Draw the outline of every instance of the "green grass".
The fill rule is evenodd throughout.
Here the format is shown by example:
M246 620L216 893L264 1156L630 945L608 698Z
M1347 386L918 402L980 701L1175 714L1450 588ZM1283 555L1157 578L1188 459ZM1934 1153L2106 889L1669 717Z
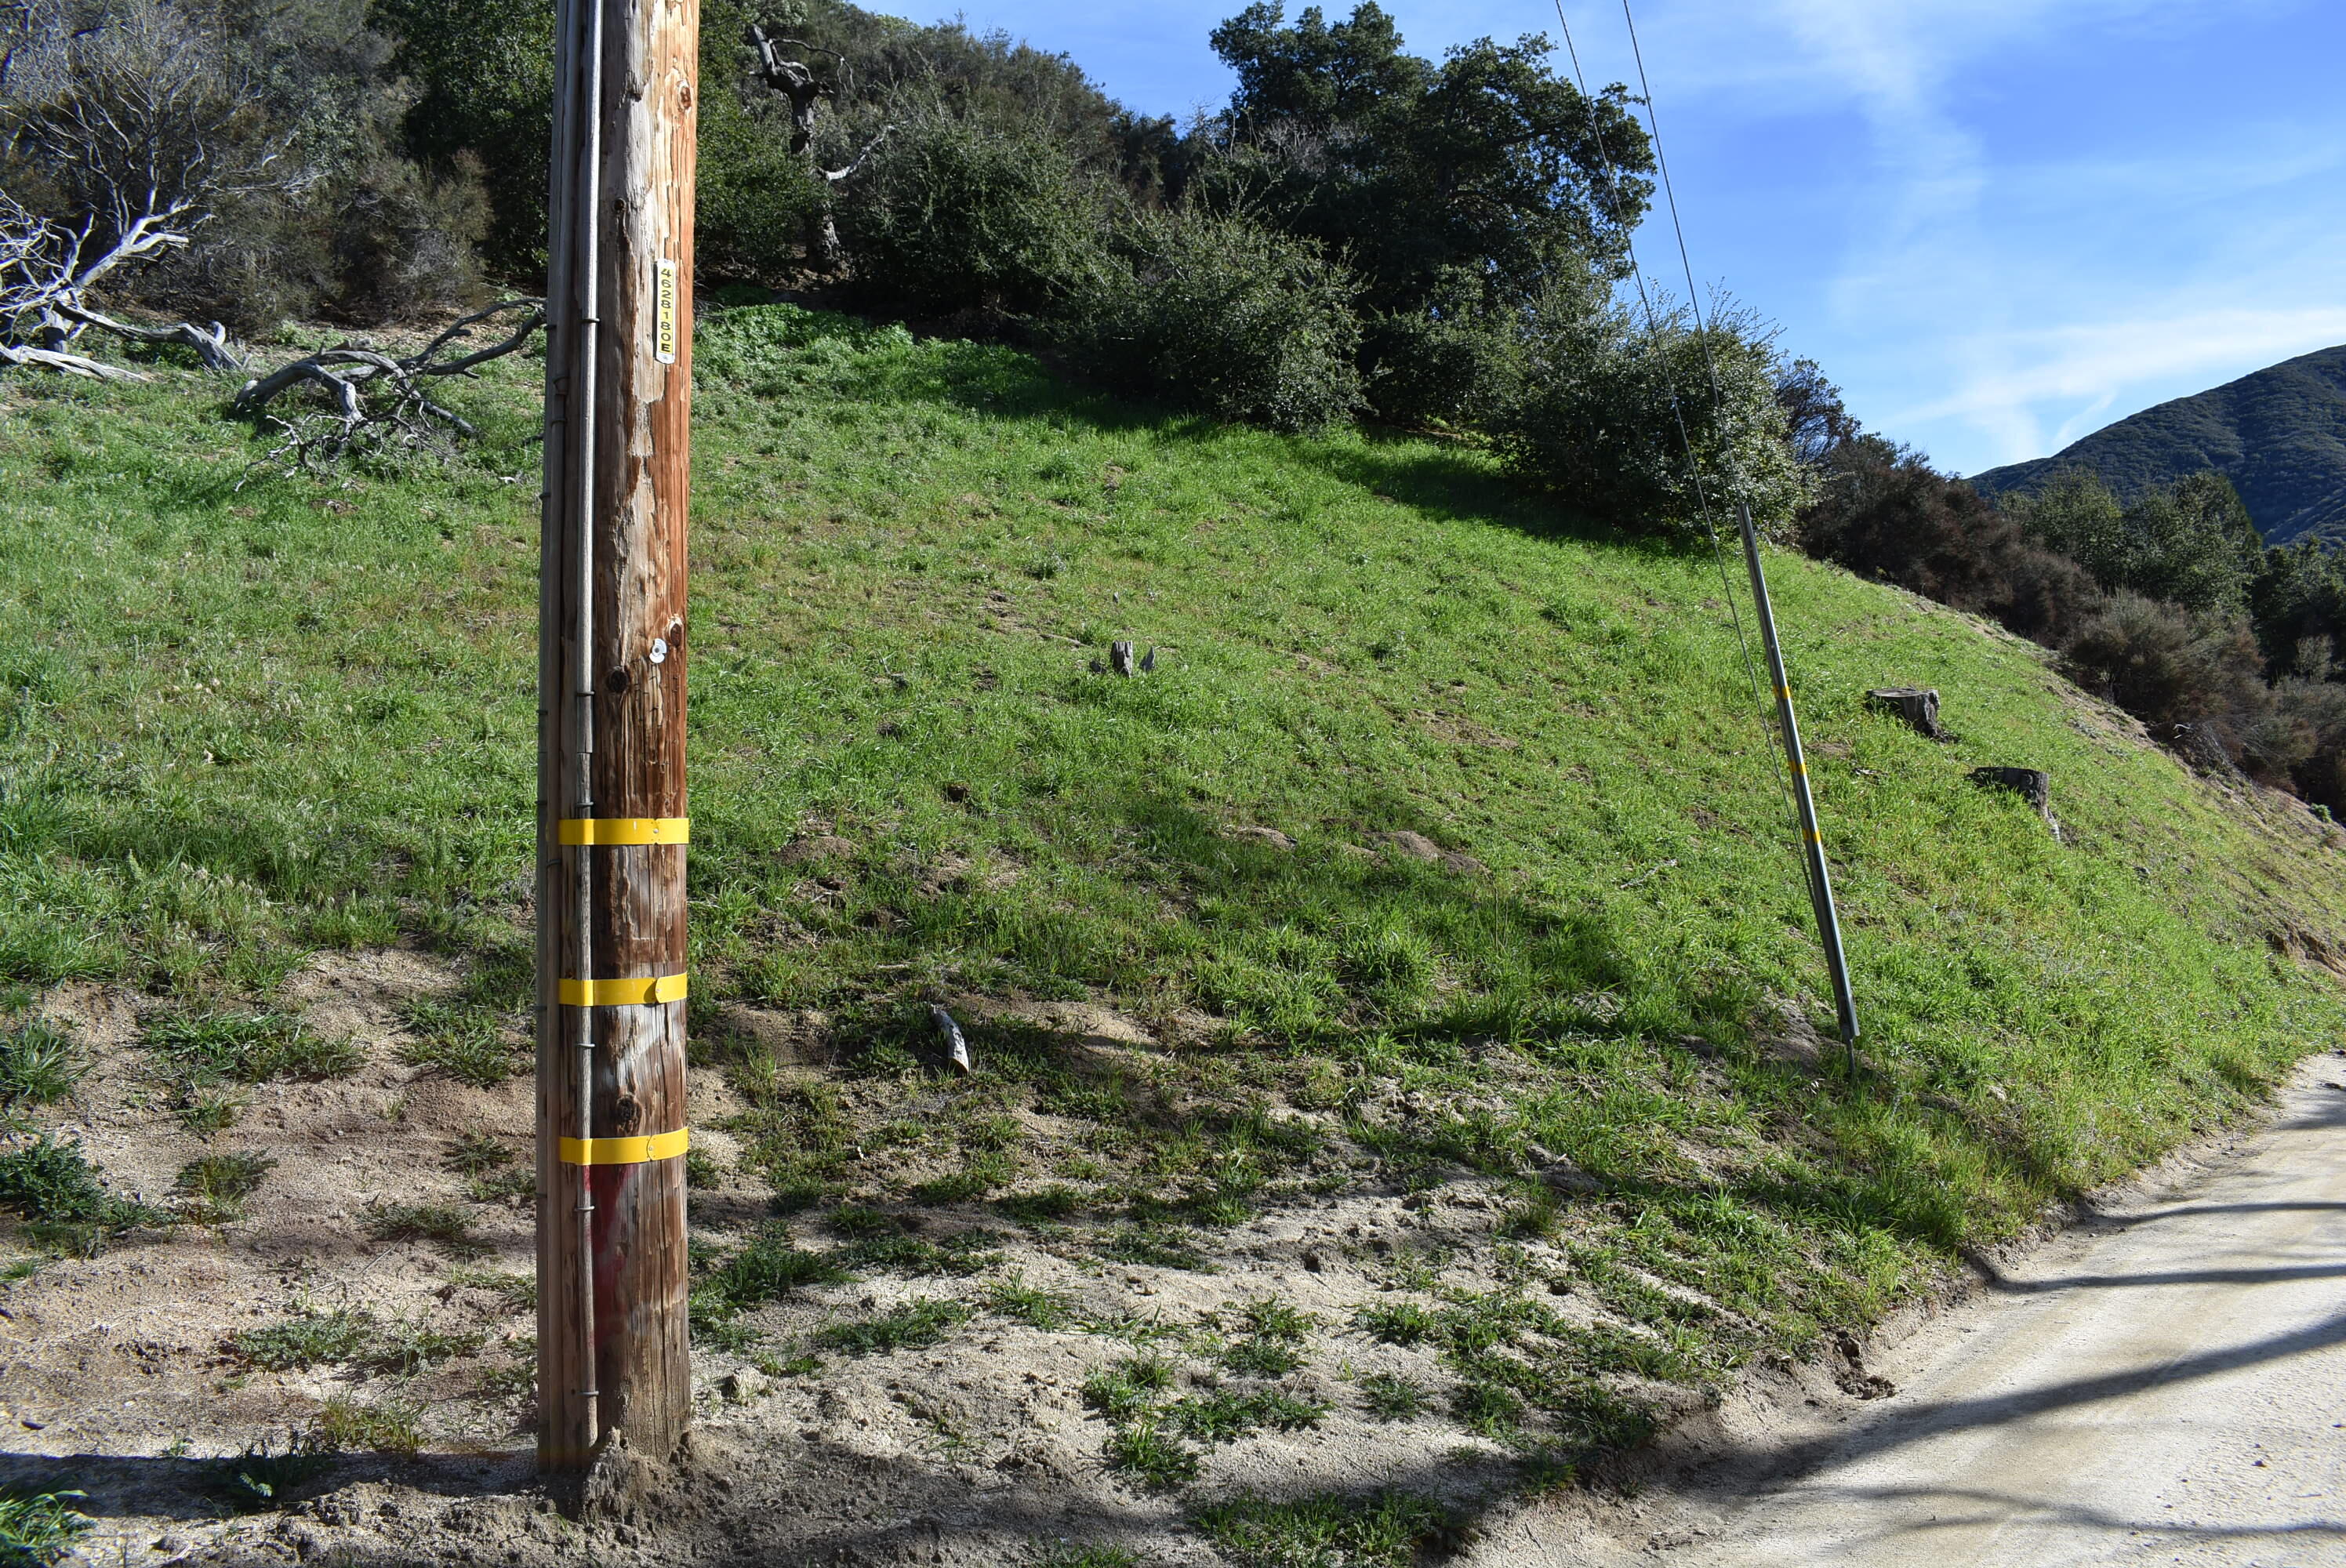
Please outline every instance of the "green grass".
M189 1131L209 1135L233 1125L243 1110L244 1097L233 1085L250 1085L274 1079L319 1080L344 1075L360 1066L363 1054L350 1041L329 1041L309 1032L296 1016L270 1011L227 1010L170 1015L147 1027L144 1040L153 1057L157 1074L174 1097L174 1111Z
M369 1452L413 1455L423 1446L422 1419L423 1407L412 1400L396 1398L365 1404L340 1395L329 1399L315 1417L310 1437L318 1447L332 1452Z
M526 1059L522 1046L507 1038L504 1021L491 1009L431 1001L410 1002L403 1011L405 1023L416 1037L402 1048L402 1058L409 1064L431 1068L474 1086L490 1088L526 1069Z
M1239 1441L1267 1427L1286 1432L1315 1428L1327 1413L1328 1406L1273 1389L1219 1390L1209 1393L1185 1397L1161 1408L1165 1426L1181 1436L1210 1445Z
M469 1176L482 1176L512 1164L516 1159L516 1150L493 1135L477 1131L466 1131L456 1135L445 1151L445 1163L450 1170Z
M1361 1378L1362 1407L1381 1421L1396 1422L1413 1420L1429 1409L1432 1402L1423 1386L1402 1375L1392 1373L1372 1373Z
M440 1362L474 1354L485 1340L482 1332L444 1330L418 1321L383 1322L363 1308L342 1308L325 1312L305 1305L291 1317L259 1329L241 1330L229 1337L230 1352L253 1367L270 1371L300 1370L320 1366L350 1365L375 1373L405 1376Z
M230 1336L229 1345L232 1354L264 1370L280 1371L357 1361L374 1341L377 1326L372 1316L362 1309L340 1308L329 1313L304 1309L296 1316L260 1329L241 1330Z
M1402 1492L1382 1492L1367 1498L1331 1494L1280 1502L1250 1494L1194 1512L1192 1522L1239 1568L1411 1568L1424 1550L1450 1543L1458 1526L1450 1512L1433 1502Z
M483 1246L471 1233L472 1215L451 1204L386 1204L369 1202L363 1225L366 1234L375 1240L388 1242L428 1242L459 1256L473 1256L483 1250Z
M731 1130L783 1210L853 1207L903 1218L817 1254L772 1241L773 1284L807 1267L934 1274L990 1266L962 1224L982 1200L1061 1256L1125 1268L1215 1268L1230 1227L1318 1196L1485 1180L1515 1196L1470 1262L1528 1253L1611 1321L1575 1336L1494 1297L1455 1301L1383 1265L1425 1300L1380 1307L1361 1329L1439 1358L1472 1422L1570 1454L1649 1419L1605 1391L1640 1376L1703 1386L1880 1315L1961 1255L2256 1105L2292 1059L2346 1037L2335 981L2284 955L2341 943L2346 835L2201 782L2062 685L2040 652L1931 606L1781 552L1770 559L1866 1027L1864 1073L1774 1046L1782 1004L1831 1017L1799 862L1713 560L1556 512L1462 445L1352 432L1309 439L1215 426L1072 391L1021 355L770 307L716 314L699 332L691 625L695 1054L750 1104ZM257 437L220 419L215 384L171 371L146 386L0 381L0 983L109 980L174 999L149 1044L188 1120L224 1125L255 1076L321 1071L276 988L314 952L403 942L462 962L463 993L411 1018L444 1071L504 1072L489 1027L527 1007L536 563L529 468L536 361L510 361L457 391L485 440L449 468L357 473L348 488L243 474ZM945 1082L926 1009L943 996L1104 1003L1183 1049L1091 1053L1028 1022L962 1010L977 1071ZM815 1074L701 1025L724 1001L825 1013L841 1068ZM1865 708L1869 686L1933 685L1961 742L1937 746ZM1984 763L2047 768L2069 841L1967 776ZM699 1311L717 1324L772 1296L748 1262ZM1090 671L1113 637L1158 647L1157 670L1128 681ZM1486 869L1410 859L1383 836L1407 830ZM1237 1329L1262 1369L1311 1345ZM843 844L811 860L781 851L818 835Z
M205 1155L185 1164L178 1174L173 1190L193 1200L192 1207L201 1217L214 1223L240 1217L242 1201L257 1190L268 1173L280 1162L252 1150L230 1154Z
M138 1227L168 1227L175 1217L158 1208L118 1197L106 1187L97 1167L88 1161L80 1145L44 1135L0 1154L0 1211L12 1212L23 1221L26 1239L59 1256L92 1257L110 1239Z
M39 1492L11 1491L0 1493L0 1568L46 1568L71 1550L75 1542L94 1528L94 1522L70 1506L86 1498L79 1491Z
M1167 1433L1152 1416L1116 1428L1103 1445L1103 1457L1107 1468L1145 1489L1154 1491L1175 1491L1198 1478L1199 1464L1198 1454L1175 1437Z
M68 1095L90 1069L87 1062L67 1033L53 1025L34 1020L0 1033L0 1110L49 1105Z
M941 1342L952 1329L971 1317L970 1309L955 1301L930 1298L919 1298L900 1307L885 1309L865 1319L835 1322L814 1336L815 1345L855 1356L890 1353L900 1349L923 1348Z
M987 1309L1015 1322L1044 1330L1056 1330L1076 1326L1079 1321L1079 1302L1070 1294L1026 1285L1023 1278L1014 1274L1011 1278L991 1284L982 1298Z
M1028 1560L1031 1568L1142 1568L1143 1559L1128 1549L1097 1544L1081 1545L1069 1543L1061 1543L1039 1548L1039 1554Z

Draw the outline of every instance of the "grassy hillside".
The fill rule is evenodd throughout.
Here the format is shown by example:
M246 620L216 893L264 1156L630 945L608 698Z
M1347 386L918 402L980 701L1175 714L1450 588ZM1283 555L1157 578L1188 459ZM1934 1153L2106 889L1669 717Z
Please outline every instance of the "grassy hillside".
M2268 543L2280 545L2308 535L2346 539L2346 345L2288 361L2205 392L2159 404L2093 433L2051 457L2000 467L1972 477L1986 494L2029 489L2065 468L2089 469L2128 502L2147 488L2213 469L2232 480Z
M1352 1193L1497 1195L1450 1246L1484 1284L1363 1264L1394 1311L1315 1329L1437 1345L1447 1420L1533 1454L1577 1461L1761 1353L1806 1354L1825 1329L1869 1320L1953 1257L2251 1104L2281 1068L2346 1025L2332 977L2288 955L2346 952L2346 838L2291 806L2220 794L2050 675L2039 650L1934 606L1788 555L1771 564L1843 902L1872 1068L1853 1084L1786 1033L1780 1004L1831 1017L1778 786L1711 559L1581 527L1504 486L1472 451L1351 434L1301 440L1175 419L1074 392L1015 353L764 306L703 324L691 639L694 991L699 1048L750 1104L733 1129L786 1217L770 1232L712 1232L705 1329L735 1335L773 1292L750 1264L896 1223L1018 1225L1017 1245L1065 1258L1211 1267L1239 1226ZM464 961L464 1018L510 1024L525 1006L535 622L533 364L511 362L466 392L490 439L453 470L321 482L249 470L266 442L220 420L218 386L171 369L148 388L0 382L0 960L15 1010L69 977L154 991L195 1012L261 1001L316 949L411 943ZM1935 745L1863 708L1868 686L1936 686L1958 741ZM2048 768L2067 839L1965 776L1986 762ZM924 1005L961 1009L982 1070L941 1096ZM1081 1050L1035 1003L1111 1007L1134 1048ZM822 1037L831 1065L807 1070L742 1021L789 1009ZM1180 1447L1137 1388L1105 1451L1146 1480L1146 1431ZM1115 636L1158 649L1154 672L1128 681L1095 671ZM859 1247L856 1268L935 1273L936 1253ZM1583 1304L1567 1322L1524 1294L1538 1279ZM1422 834L1450 858L1418 860L1381 835ZM1504 1330L1442 1337L1471 1308Z

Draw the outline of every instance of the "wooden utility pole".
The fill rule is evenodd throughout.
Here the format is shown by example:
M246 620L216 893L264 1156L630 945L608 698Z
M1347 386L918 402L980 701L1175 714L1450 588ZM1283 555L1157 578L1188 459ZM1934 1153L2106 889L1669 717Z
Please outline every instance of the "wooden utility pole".
M557 0L541 585L537 936L539 1456L545 1469L583 1468L611 1432L624 1429L630 1448L665 1455L682 1434L690 1410L684 1175L686 1090L685 676L692 239L697 85L698 0Z

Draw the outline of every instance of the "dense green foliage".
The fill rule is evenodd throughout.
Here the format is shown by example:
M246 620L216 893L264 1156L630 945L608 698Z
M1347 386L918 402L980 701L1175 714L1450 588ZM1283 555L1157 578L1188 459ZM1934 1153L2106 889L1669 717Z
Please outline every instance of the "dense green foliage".
M1482 37L1454 49L1438 64L1407 54L1393 19L1374 4L1360 4L1349 20L1330 24L1315 5L1289 24L1279 4L1256 3L1213 31L1212 45L1238 78L1229 109L1199 131L1211 151L1198 159L1198 181L1290 230L1342 250L1362 275L1364 310L1405 326L1469 305L1507 313L1534 306L1556 282L1576 282L1592 262L1617 276L1651 190L1652 155L1620 87L1589 98L1552 69L1548 39L1533 34L1507 46Z
M1519 326L1521 365L1489 421L1497 452L1509 470L1553 492L1572 511L1594 518L1637 518L1690 530L1730 525L1738 499L1748 504L1764 533L1785 527L1810 494L1811 477L1791 454L1784 412L1776 401L1774 356L1749 322L1726 313L1706 323L1678 311L1651 319L1584 283L1552 290Z
M933 103L906 107L839 222L859 267L853 291L867 303L896 313L930 318L966 311L1032 315L1104 270L1104 211L1065 146L1033 127L971 122Z
M1313 244L1239 219L1200 212L1179 218L1140 214L1127 228L1112 261L1095 286L1073 292L1052 325L1073 360L1101 383L1232 421L1252 421L1282 430L1315 430L1352 415L1362 404L1353 280Z
M2244 611L2252 585L2263 569L2265 549L2246 508L2229 482L2209 471L2147 490L2127 505L2093 473L2080 470L2057 476L2036 492L2010 496L2002 508L2033 541L2081 565L2107 591L2125 590L2194 611Z
M2090 471L2126 502L2205 472L2229 478L2266 540L2280 545L2310 535L2346 541L2346 345L2299 357L2204 392L2167 402L2113 423L2049 457L1994 469L1974 476L1974 484L1990 495L2032 491L2072 470Z
M295 315L370 322L470 300L476 286L474 249L487 218L474 181L430 176L399 156L403 89L390 71L383 40L362 25L361 0L291 0L261 6L239 0L138 0L98 8L65 0L36 0L11 10L0 88L0 188L66 229L88 231L81 255L92 260L119 237L149 200L195 241L107 279L108 292L250 332Z

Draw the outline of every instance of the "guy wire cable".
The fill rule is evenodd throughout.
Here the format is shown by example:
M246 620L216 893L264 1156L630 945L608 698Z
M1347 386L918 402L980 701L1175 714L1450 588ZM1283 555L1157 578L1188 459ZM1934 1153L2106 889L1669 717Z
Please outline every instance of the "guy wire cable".
M1797 810L1765 717L1767 705L1760 689L1757 667L1716 527L1709 513L1705 488L1668 358L1660 361L1664 384L1680 438L1705 534L1710 545L1752 696L1754 710L1761 715L1763 733L1789 821L1797 825ZM1555 0L1557 16L1596 144L1605 168L1614 220L1621 231L1648 334L1658 338L1657 316L1637 261L1635 242L1624 213L1619 172L1606 144L1561 0Z
M1831 976L1851 1074L1856 1070L1857 1016L1821 839L1803 777L1796 799L1785 759L1772 757L1770 762L1802 855L1803 868ZM1748 636L1744 630L1673 375L1666 358L1659 361L1703 525L1711 545L1757 708L1761 710L1763 732L1769 728ZM1750 574L1755 614L1762 622L1778 692L1777 714L1791 769L1800 769L1799 736L1779 638L1775 637L1747 500L1738 499L1738 508ZM1606 146L1561 0L1553 1L1613 200L1613 218L1620 229L1650 337L1658 339L1657 317L1640 270L1621 199L1619 172ZM1724 398L1708 340L1710 325L1703 317L1653 111L1652 99L1627 0L1623 1L1657 157L1689 289L1688 300L1712 392L1714 418L1725 420ZM1731 449L1728 455L1731 480L1740 485Z
M1766 643L1797 804L1798 822L1820 935L1835 990L1836 1005L1851 1078L1857 1071L1856 1042L1860 1028L1821 829L1802 756L1796 712L1789 687L1789 673L1769 602L1758 538L1750 516L1748 495L1738 493L1738 513L1756 610ZM1622 0L1625 22L1640 80L1640 91L1689 292L1689 305L1702 324L1700 307L1636 26L1630 0ZM1712 392L1714 417L1725 422L1725 401L1709 341L1708 326L1698 337ZM1728 461L1741 491L1731 447Z

